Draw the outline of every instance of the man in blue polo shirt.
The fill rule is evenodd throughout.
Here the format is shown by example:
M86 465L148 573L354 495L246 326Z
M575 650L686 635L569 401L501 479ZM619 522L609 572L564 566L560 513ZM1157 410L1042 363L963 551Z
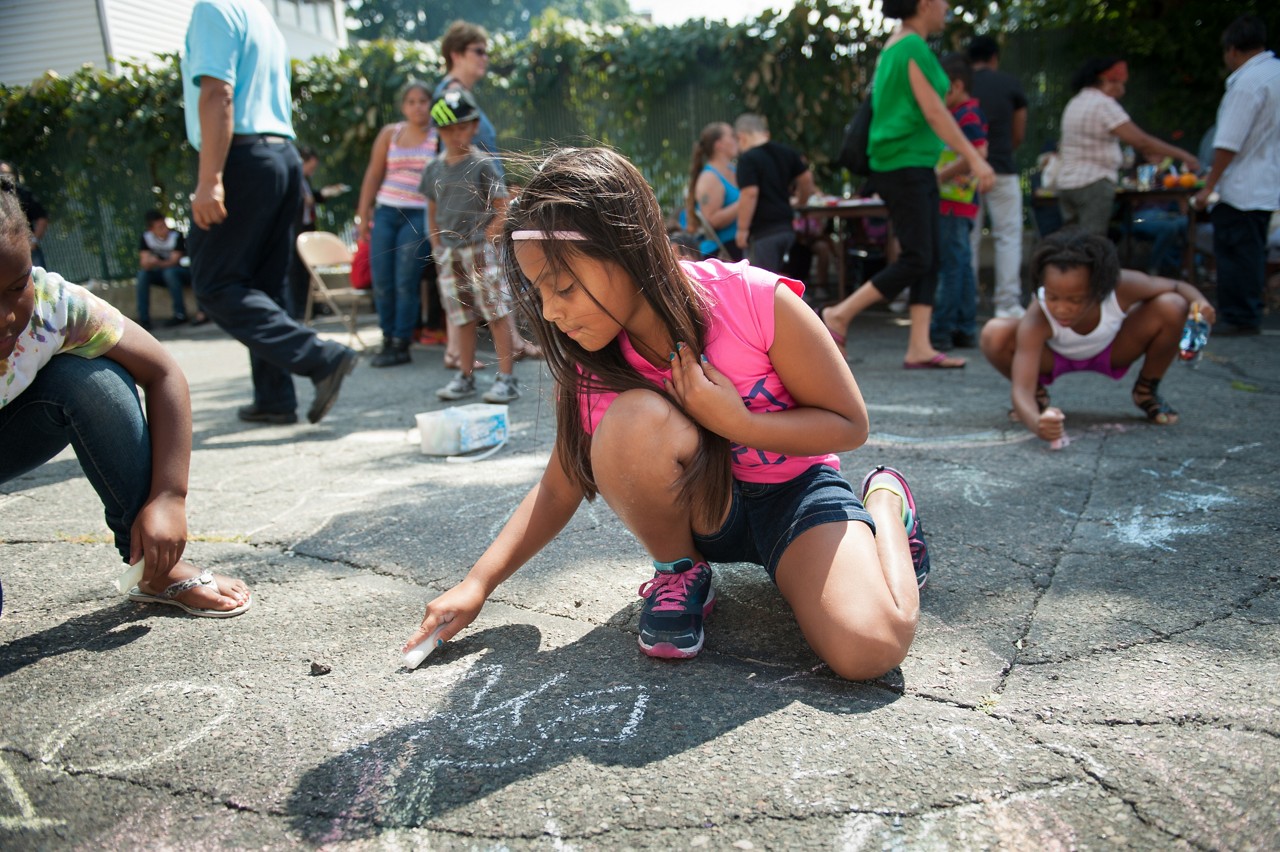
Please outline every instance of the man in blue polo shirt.
M325 416L336 399L343 379L354 369L357 354L347 346L321 340L313 330L290 317L284 308L284 281L293 244L293 225L301 200L302 164L293 142L289 59L282 34L260 0L198 0L192 10L182 62L187 138L199 152L198 183L191 202L194 227L188 239L194 288L199 302L217 324L249 348L254 392L254 402L238 409L238 418L249 422L292 423L297 421L293 374L309 377L315 385L315 398L307 416L313 424Z

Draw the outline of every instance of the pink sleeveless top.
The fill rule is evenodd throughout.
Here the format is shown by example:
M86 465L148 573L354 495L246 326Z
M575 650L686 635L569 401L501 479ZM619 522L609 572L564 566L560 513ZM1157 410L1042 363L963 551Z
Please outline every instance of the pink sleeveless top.
M425 165L436 156L437 135L429 132L422 144L412 147L406 147L396 144L406 123L402 122L395 125L387 152L385 176L376 196L377 205L414 209L426 209L426 198L418 190Z
M797 405L773 368L768 351L775 337L775 290L779 283L802 295L804 284L749 265L744 261L729 265L715 259L701 262L681 262L683 269L710 294L712 315L705 354L711 363L732 381L748 409L753 412L783 411ZM814 456L787 456L735 444L731 445L733 476L743 482L774 483L788 481L819 462L839 470L839 458L834 454ZM624 331L618 337L625 360L640 374L660 387L671 371L654 367L635 350ZM617 394L584 394L581 400L584 426L592 435Z

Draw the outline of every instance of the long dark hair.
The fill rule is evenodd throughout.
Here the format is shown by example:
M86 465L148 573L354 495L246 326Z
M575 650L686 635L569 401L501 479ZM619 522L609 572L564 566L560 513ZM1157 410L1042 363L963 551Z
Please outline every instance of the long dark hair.
M704 168L713 155L715 145L725 134L733 132L732 127L724 122L714 122L705 126L693 148L690 170L690 180L686 200L686 230L693 232L698 231L696 188L696 184Z
M561 270L573 256L618 264L661 320L674 341L684 341L698 353L705 351L711 305L708 294L682 270L669 242L657 199L639 171L621 155L606 148L558 149L534 165L516 201L510 206L500 248L505 279L544 351L548 367L557 385L557 452L568 477L592 499L598 491L590 461L591 437L584 426L580 397L585 394L618 393L637 388L661 394L679 409L678 401L643 377L625 359L617 338L595 353L585 350L543 317L540 292L522 273L514 257L511 233L520 230L577 232L585 239L540 241L550 269ZM696 522L708 529L721 519L719 513L727 506L732 482L728 440L699 426L700 448L679 478L680 497Z

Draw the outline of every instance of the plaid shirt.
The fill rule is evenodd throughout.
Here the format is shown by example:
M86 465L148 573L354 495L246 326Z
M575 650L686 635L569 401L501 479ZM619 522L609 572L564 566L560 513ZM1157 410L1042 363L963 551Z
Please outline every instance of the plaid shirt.
M1059 151L1061 166L1057 182L1059 189L1077 189L1104 179L1115 181L1123 161L1119 139L1112 132L1131 119L1115 99L1095 87L1086 86L1069 101L1062 115Z

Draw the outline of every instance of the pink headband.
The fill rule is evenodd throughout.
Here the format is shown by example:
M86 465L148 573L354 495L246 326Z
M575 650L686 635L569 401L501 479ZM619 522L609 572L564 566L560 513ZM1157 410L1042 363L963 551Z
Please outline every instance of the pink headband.
M576 231L556 231L528 230L517 230L512 233L511 237L512 241L541 240L580 241L586 241L587 237Z

